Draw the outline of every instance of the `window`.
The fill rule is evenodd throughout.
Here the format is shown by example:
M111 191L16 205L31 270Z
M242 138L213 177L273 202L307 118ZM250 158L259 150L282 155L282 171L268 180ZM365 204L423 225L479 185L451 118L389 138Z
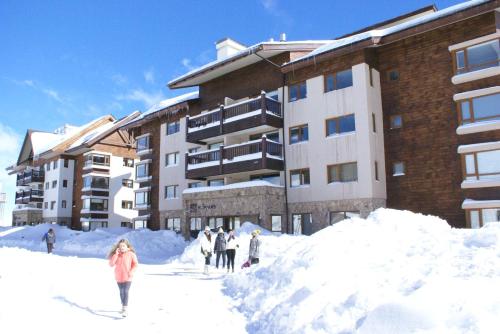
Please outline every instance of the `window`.
M53 180L55 181L52 181L52 188L56 188L57 186L57 180Z
M218 186L224 186L224 179L213 179L215 180L210 180L208 181L208 185L209 187Z
M199 147L195 147L188 149L188 153L195 153L200 151L201 149L201 147L197 146Z
M66 200L62 200L61 205L62 208L66 208L67 207L67 203Z
M68 168L69 164L69 160L68 159L64 159L64 167L67 168Z
M494 151L474 152L476 153L465 154L462 159L462 162L465 167L464 170L464 178L467 180L483 180L500 179L500 150L492 150Z
M292 102L297 100L302 99L307 97L307 86L305 81L292 85L289 86L289 102Z
M477 97L457 102L459 113L459 120L461 125L483 121L492 120L500 120L500 108L497 107L500 105L500 93L495 94Z
M271 216L272 230L274 232L282 232L282 216L280 215L273 215Z
M294 170L290 171L290 181L291 187L297 187L303 185L308 185L310 184L310 180L309 169L301 169L299 170Z
M44 208L47 209L48 209L48 202L44 202Z
M500 222L500 208L482 208L480 209L466 210L467 218L471 228L479 228L490 222Z
M166 135L170 135L176 133L180 131L180 121L177 121L168 123L167 122Z
M136 167L136 178L141 178L148 177L149 175L149 163L144 163L140 164L137 164Z
M94 165L103 166L110 166L110 157L109 155L97 154L94 153L92 154L85 155L84 166L90 166Z
M54 170L57 169L58 165L58 160L54 160L53 163L53 168Z
M63 180L63 187L66 188L67 188L67 180Z
M165 186L165 195L164 195L166 199L171 199L178 198L178 185L172 185L168 186Z
M147 191L143 192L136 192L135 195L135 205L138 206L143 206L150 205L150 199L149 192Z
M254 175L250 176L250 180L259 180L266 181L273 184L280 185L281 185L281 181L280 174L278 173L273 173L275 174Z
M325 75L325 92L342 89L348 87L353 86L352 69L348 69L337 73L332 73Z
M290 128L290 134L289 132L290 140L290 144L294 144L299 142L308 141L308 124Z
M390 128L393 129L401 128L403 124L402 117L401 115L394 115L390 117Z
M166 221L166 229L168 230L172 230L176 232L180 232L181 230L181 219L177 217L173 218L167 218Z
M232 229L234 231L240 228L241 224L241 222L240 217L237 216L227 217L228 223L228 228Z
M149 136L142 136L144 137L137 138L136 141L136 152L141 152L147 150L149 150Z
M83 188L88 188L105 189L109 189L109 179L108 177L100 176L85 176L83 179Z
M45 188L46 190L49 189L50 185L50 182L46 182L45 184Z
M51 201L50 209L53 210L55 206L56 201L55 203L55 201Z
M292 214L292 222L293 234L295 235L299 235L303 234L307 223L307 225L312 224L312 216L309 212L304 214Z
M178 165L179 163L179 152L173 152L175 153L166 154L166 160L165 164L167 167L172 166Z
M346 219L352 218L360 216L359 212L353 211L332 211L330 212L329 213L329 224L332 225Z
M374 164L375 180L378 181L379 181L378 166L378 162L376 161L375 160Z
M396 70L392 70L388 72L388 77L389 81L397 81L399 78L399 72Z
M122 200L122 209L132 209L133 205L133 202L131 201L126 200Z
M396 162L394 163L393 164L393 176L401 176L405 175L405 169L404 162Z
M50 162L46 164L46 170L49 171L50 171L50 166L51 166Z
M129 179L122 179L122 186L129 188L133 188L133 180Z
M130 223L128 222L121 222L121 227L123 227L128 228L130 225Z
M193 231L200 231L201 229L201 217L191 217L190 220L190 230Z
M203 186L202 182L193 182L188 184L188 188L198 188Z
M374 113L372 113L372 122L373 132L376 133L376 118Z
M279 132L270 132L268 133L262 133L251 135L249 138L250 141L255 140L262 139L262 136L265 135L267 139L268 140L280 143L279 134Z
M208 222L209 227L213 230L219 227L223 226L223 218L221 217L209 217Z
M357 162L352 162L354 163L349 163L333 165L327 167L328 177L328 183L337 182L353 182L358 180L357 169Z
M338 118L328 119L326 121L326 137L330 136L345 133L351 132L355 131L355 120L354 113L350 115L344 116Z
M219 147L223 146L224 143L222 142L216 142L218 143L213 143L208 145L208 149L210 150L215 149L221 148Z
M460 74L496 66L499 66L500 62L500 54L499 39L495 39L487 42L471 46L464 49L455 51L455 70L456 74Z
M91 211L107 211L108 209L108 201L107 199L95 198L85 198L83 201L83 209Z
M123 166L128 167L133 167L134 165L134 160L130 158L123 158Z

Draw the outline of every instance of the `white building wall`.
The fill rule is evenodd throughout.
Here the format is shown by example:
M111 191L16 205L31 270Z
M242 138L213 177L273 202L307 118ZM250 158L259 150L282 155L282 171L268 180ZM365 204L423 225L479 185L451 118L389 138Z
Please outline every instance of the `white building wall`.
M290 103L285 99L285 140L286 146L288 198L290 203L365 198L386 198L385 191L385 177L381 99L378 73L374 70L374 88L369 85L369 68L367 64L358 64L352 68L353 76L353 86L324 93L324 76L318 76L307 80L307 97ZM337 164L354 162L358 163L358 182L353 182L328 184L327 166ZM355 116L355 132L326 137L326 119L352 114L353 112ZM310 174L310 185L290 188L289 170L309 168ZM308 123L309 141L289 145L289 128ZM375 181L374 172L374 163L376 159L379 166L379 181ZM377 132L373 134L372 127L372 112L376 114ZM288 96L287 90L284 96Z
M131 222L133 218L137 217L138 213L136 210L122 208L122 201L126 200L134 202L134 189L138 189L138 184L134 181L132 189L122 185L122 179L126 179L135 180L135 167L129 167L123 166L123 157L110 155L109 193L108 204L109 219L108 220L108 227L120 227L122 222ZM137 159L134 164L138 162Z
M53 169L53 161L50 162L50 170L47 171L45 163L45 179L43 188L44 190L44 202L48 202L48 207L46 210L44 204L43 209L43 218L72 217L73 188L74 180L74 160L68 160L68 167L64 167L64 159L57 159L57 169ZM52 189L52 182L57 179L57 186ZM62 201L66 200L66 208L62 208ZM63 181L67 179L67 187L63 187ZM51 209L51 201L55 201L54 209ZM49 188L45 190L45 183L49 182ZM69 220L65 223L70 224Z

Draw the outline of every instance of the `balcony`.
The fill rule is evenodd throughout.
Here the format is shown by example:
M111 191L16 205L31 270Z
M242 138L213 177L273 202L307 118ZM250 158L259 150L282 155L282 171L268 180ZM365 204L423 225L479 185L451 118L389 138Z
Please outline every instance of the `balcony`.
M31 189L33 190L20 191L16 192L15 204L27 204L32 203L43 202L43 199L44 191L42 190Z
M17 174L17 180L16 185L19 186L23 186L28 185L31 183L43 183L44 181L44 171L32 170L28 170L30 171L26 171L23 173Z
M186 178L191 179L204 179L211 176L230 174L258 170L275 170L279 171L283 170L282 149L282 144L268 140L265 136L261 139L241 144L228 146L226 147L222 146L217 149L194 153L186 153L186 167L185 165Z
M92 171L109 172L110 164L110 156L101 154L92 153L90 154L85 155L84 159L84 163L83 170L88 172Z
M193 143L199 143L206 139L257 127L260 126L269 126L275 128L279 128L283 127L283 121L281 113L281 103L273 99L268 97L263 93L259 97L231 105L226 107L222 106L218 109L199 115L192 117L186 116L186 141Z

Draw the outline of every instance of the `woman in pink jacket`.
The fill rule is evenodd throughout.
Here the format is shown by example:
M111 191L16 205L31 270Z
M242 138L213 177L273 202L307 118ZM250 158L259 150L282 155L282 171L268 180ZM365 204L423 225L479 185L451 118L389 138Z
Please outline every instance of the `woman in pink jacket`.
M128 296L133 276L137 268L138 264L137 255L136 257L135 251L127 239L123 239L113 246L108 256L109 260L109 264L111 267L115 266L115 277L118 284L122 306L122 310L121 312L123 317L127 317Z

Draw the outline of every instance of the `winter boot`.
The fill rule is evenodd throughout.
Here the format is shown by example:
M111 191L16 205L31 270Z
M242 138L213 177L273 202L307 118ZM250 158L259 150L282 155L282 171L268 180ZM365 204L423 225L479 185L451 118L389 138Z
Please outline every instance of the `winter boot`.
M127 306L123 306L122 310L121 314L122 312L122 317L127 317L128 315L128 313Z
M205 265L204 268L204 274L207 275L209 274L208 267L208 265Z
M230 272L230 268L228 267L227 269L227 273L229 273Z

